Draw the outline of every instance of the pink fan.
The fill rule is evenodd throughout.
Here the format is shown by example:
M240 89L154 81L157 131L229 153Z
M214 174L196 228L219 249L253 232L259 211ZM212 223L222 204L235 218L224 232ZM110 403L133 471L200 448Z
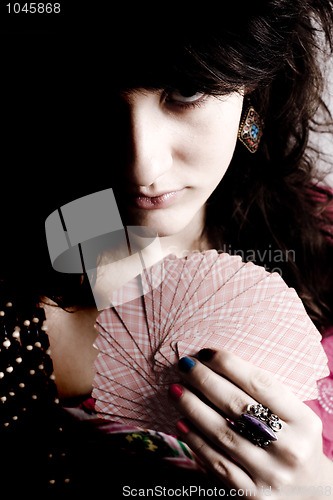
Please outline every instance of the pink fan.
M232 256L212 250L181 259L171 256L145 270L139 280L133 280L113 295L112 304L119 304L105 310L98 316L97 327L100 334L96 342L100 352L95 363L96 376L94 382L93 396L96 400L96 408L100 417L174 433L174 425L179 415L170 405L167 395L169 385L180 380L175 367L180 357L197 353L200 348L207 347L228 350L270 372L291 388L298 397L304 400L315 399L317 393L316 380L327 375L327 359L321 346L319 333L306 313L301 301L294 290L288 287L277 273L270 274L262 268L251 263L244 263L239 256ZM132 293L137 286L142 286L142 297ZM127 295L136 299L125 303Z

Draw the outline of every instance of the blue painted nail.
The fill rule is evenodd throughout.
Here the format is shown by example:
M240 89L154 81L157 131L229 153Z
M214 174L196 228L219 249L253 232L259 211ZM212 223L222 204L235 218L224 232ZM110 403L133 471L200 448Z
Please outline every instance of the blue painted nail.
M196 362L192 359L188 357L184 357L179 360L178 365L179 370L186 373L188 372L195 366Z

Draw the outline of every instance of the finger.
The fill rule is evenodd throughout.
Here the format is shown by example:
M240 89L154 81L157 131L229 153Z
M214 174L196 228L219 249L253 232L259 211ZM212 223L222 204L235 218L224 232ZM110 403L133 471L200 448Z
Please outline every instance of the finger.
M182 420L177 423L177 428L181 437L204 464L213 472L215 476L223 482L223 484L229 488L241 488L250 491L255 492L255 485L253 481L246 471L239 467L231 458L217 450L206 441L187 421Z
M309 416L311 410L298 399L291 390L281 383L272 375L266 371L257 367L233 354L229 352L219 350L219 351L209 350L213 352L209 360L205 349L205 356L199 353L199 357L206 365L217 373L225 377L254 399L270 409L274 413L278 414L280 418L287 422L291 422L304 416Z
M256 401L234 384L211 369L193 358L186 357L181 359L178 366L182 374L183 380L191 385L195 389L205 396L214 406L226 416L233 421L237 420L246 409L248 405L256 403Z
M234 430L227 420L210 406L204 403L201 399L188 389L182 386L179 385L170 387L169 394L173 399L178 409L186 418L211 444L217 450L221 450L231 457L251 475L257 475L257 463L260 463L268 457L264 458L265 450L256 446Z

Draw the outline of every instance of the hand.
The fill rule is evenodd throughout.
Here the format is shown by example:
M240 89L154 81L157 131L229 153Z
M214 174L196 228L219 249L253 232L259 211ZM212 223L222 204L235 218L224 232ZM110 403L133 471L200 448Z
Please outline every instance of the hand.
M228 352L203 349L199 354L199 360L192 358L181 358L179 365L184 385L171 386L169 391L173 401L186 419L178 422L177 427L182 439L186 442L208 468L226 485L234 490L241 490L241 496L248 489L248 496L253 496L256 490L256 498L303 498L329 497L333 496L333 464L322 452L322 427L320 419L286 387L265 371L257 368ZM227 420L237 421L250 403L260 403L280 417L283 427L276 435L277 439L264 448L257 446L240 434ZM205 397L203 401L198 393Z

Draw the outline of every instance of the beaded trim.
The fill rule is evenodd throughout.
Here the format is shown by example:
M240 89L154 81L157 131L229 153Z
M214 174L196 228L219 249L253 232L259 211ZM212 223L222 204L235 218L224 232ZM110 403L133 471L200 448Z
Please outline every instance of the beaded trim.
M42 445L40 459L46 468L45 475L40 476L38 480L38 486L44 485L52 489L62 485L70 484L71 480L68 473L67 447L64 423L60 416L61 411L50 352L49 340L44 323L45 319L45 313L43 307L22 308L21 304L8 301L2 303L0 298L0 437L8 436L9 442L25 428L29 432L31 422L41 422L41 417L50 418L50 422L43 422L43 433L46 429L45 441Z
M18 312L12 302L8 302L0 307L0 430L11 427L30 411L40 402L59 403L53 372L53 366L49 350L49 341L44 324L45 314L43 308L36 308L32 311L23 315Z
M324 378L326 379L319 380L318 383L318 390L319 394L318 397L318 401L319 403L326 412L330 414L333 414L333 379L331 378Z

